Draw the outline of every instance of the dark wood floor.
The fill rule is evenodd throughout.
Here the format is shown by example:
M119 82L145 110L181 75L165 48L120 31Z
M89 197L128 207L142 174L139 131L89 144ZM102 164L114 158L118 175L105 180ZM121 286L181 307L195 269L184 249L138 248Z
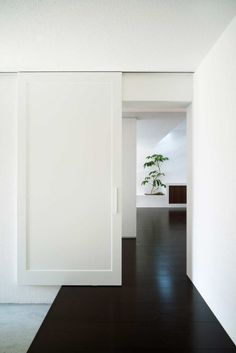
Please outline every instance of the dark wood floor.
M186 237L185 233L186 215L184 210L152 209L138 209L138 231L137 240L123 240L123 287L62 287L45 320L34 340L28 352L33 353L122 353L136 352L177 353L231 353L236 352L234 345L199 294L185 274L186 260Z

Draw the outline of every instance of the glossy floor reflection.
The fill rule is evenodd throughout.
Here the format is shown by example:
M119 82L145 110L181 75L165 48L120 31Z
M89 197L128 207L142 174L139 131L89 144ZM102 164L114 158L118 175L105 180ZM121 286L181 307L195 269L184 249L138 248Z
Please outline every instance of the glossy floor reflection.
M169 352L178 353L231 353L236 352L235 347L200 295L186 275L186 214L185 210L163 209L152 209L138 209L138 229L137 240L123 240L123 287L62 287L44 322L28 352L33 353L95 353L148 352L165 353Z

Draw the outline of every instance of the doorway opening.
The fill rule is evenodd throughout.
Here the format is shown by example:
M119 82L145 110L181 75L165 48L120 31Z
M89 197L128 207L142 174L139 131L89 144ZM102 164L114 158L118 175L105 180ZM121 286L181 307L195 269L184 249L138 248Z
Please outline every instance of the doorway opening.
M123 237L131 238L135 238L137 230L136 225L137 221L136 217L138 209L143 208L147 209L154 208L159 209L163 208L170 209L177 209L186 211L187 207L187 186L189 177L188 166L189 161L188 156L188 136L187 119L189 107L189 102L160 102L124 102L123 105L123 177ZM161 161L155 161L155 156L159 156Z
M192 167L191 163L192 145L191 137L192 133L192 74L184 73L124 73L122 77L123 102L122 107L123 124L122 179L122 238L137 238L137 216L144 208L146 213L156 211L160 213L162 208L166 211L172 210L184 211L186 220L185 224L186 230L184 240L186 244L185 256L185 275L191 272L191 254L192 250L191 239L192 217L191 201L192 197ZM154 191L160 195L144 195L152 193L150 183L141 186L142 181L148 176L153 168L143 168L147 155L159 154L170 159L163 163L161 172L166 175L159 178L166 186ZM173 212L169 212L169 218L173 219Z
M128 256L133 259L132 270L136 274L136 278L140 283L144 281L143 277L148 277L147 282L158 287L158 292L163 300L172 300L174 288L178 291L178 286L174 285L177 277L182 279L185 286L192 288L186 272L187 264L187 241L186 237L187 193L189 173L188 145L189 115L189 103L171 102L143 102L129 103L125 102L123 106L122 132L123 130L123 238L134 238L130 240L123 240L123 264ZM123 285L129 284L130 279L123 270ZM157 155L161 160L155 159ZM156 184L154 180L160 180Z
M139 208L154 207L159 208L166 207L173 208L186 207L187 170L187 151L186 120L186 113L184 112L160 112L148 114L139 114L136 123L137 134L136 147L137 154L136 161L136 206Z

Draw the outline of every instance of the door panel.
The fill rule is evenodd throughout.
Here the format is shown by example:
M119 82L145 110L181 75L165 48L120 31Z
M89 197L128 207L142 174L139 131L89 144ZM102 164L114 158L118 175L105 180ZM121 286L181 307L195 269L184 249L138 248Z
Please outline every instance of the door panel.
M121 281L121 220L120 199L121 167L121 73L20 73L18 78L19 90L19 120L18 191L18 278L20 283L50 285L56 284L85 285L119 285Z

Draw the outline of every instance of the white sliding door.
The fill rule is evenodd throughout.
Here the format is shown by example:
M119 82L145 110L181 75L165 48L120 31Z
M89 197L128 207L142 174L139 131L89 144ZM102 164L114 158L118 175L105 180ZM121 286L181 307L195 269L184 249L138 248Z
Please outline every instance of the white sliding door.
M121 212L120 208L121 160L121 73L20 73L18 77L19 100L18 105L18 253L18 283L27 284L52 285L121 285Z

